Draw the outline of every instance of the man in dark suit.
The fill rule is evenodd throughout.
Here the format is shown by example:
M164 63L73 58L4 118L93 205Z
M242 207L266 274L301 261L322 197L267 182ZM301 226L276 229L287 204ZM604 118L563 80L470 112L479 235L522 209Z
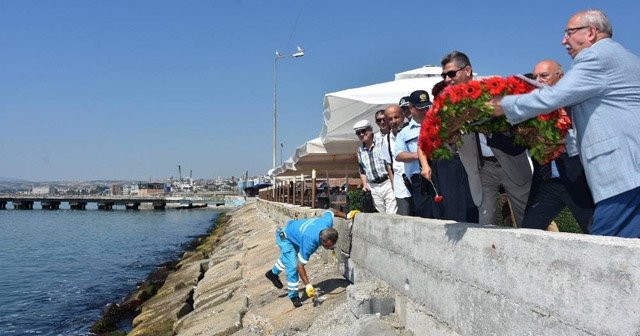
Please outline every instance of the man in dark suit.
M463 145L458 148L459 155L467 175L472 198L479 211L479 224L497 224L496 203L500 186L504 188L509 198L517 225L521 227L530 188L532 171L527 154L524 150L515 147L512 139L502 133L484 134L475 132L466 134L461 137ZM473 71L470 60L466 54L458 51L454 51L444 57L441 62L443 70L441 76L447 85L453 85L470 82L473 78Z
M534 162L534 171L531 188L522 226L523 228L546 229L552 221L565 206L569 208L584 233L589 233L589 227L595 206L586 179L583 167L578 156L569 157L566 153L562 153L560 157L544 165L540 165ZM540 62L534 67L533 76L538 82L547 85L553 85L561 79L564 74L560 64L552 60L545 60Z

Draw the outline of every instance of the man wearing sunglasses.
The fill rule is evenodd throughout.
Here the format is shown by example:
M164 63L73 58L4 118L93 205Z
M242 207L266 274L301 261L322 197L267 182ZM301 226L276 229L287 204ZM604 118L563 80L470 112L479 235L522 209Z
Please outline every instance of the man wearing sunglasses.
M516 222L519 227L522 223L531 184L532 170L526 153L523 148L516 147L511 138L501 133L493 134L472 133L461 136L463 144L458 150L463 165L468 177L473 202L478 208L480 224L497 224L496 203L500 187L504 188L508 195ZM453 51L442 59L441 63L443 68L442 76L447 85L453 85L470 82L473 78L473 71L468 55L458 51Z
M569 19L564 31L562 43L573 60L572 68L554 86L544 87L527 94L494 99L488 104L494 108L496 116L505 115L510 123L515 124L562 107L569 107L577 140L577 149L567 142L567 154L575 155L579 153L596 206L593 216L591 234L600 235L640 238L640 131L640 58L611 39L613 31L606 14L598 10L587 10L576 13Z
M389 132L390 128L387 122L384 114L385 110L381 109L376 112L374 116L376 125L378 126L378 132L374 133L374 138L378 141L382 141L383 138L386 137Z
M358 158L362 188L364 192L370 191L376 210L381 213L395 214L397 210L397 206L389 175L393 173L385 164L382 155L383 150L382 139L375 139L372 127L368 120L362 120L354 124L353 128L357 137L363 143L358 149Z

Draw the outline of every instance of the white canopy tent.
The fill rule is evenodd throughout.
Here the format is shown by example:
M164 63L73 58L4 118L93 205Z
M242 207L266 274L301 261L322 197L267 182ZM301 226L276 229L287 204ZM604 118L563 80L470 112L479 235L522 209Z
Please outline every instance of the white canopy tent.
M319 177L358 177L357 156L356 152L359 144L358 140L338 141L323 143L319 138L315 138L296 148L294 155L291 157L281 166L269 171L269 175L281 177L290 176L298 176L302 174L309 176L314 168Z
M324 100L324 124L320 137L323 141L352 139L356 139L352 126L359 120L367 119L374 125L374 115L377 110L383 109L391 104L397 104L401 98L416 90L423 90L430 92L433 86L441 80L438 70L438 76L431 75L423 77L416 77L391 81L327 94ZM419 68L432 71L430 68Z
M310 175L312 169L316 169L318 176L338 177L351 176L358 177L356 150L359 142L353 131L353 124L360 120L367 119L375 126L374 114L378 110L383 109L391 104L397 104L401 98L416 90L425 90L429 93L433 86L440 81L441 67L426 66L421 68L395 74L397 80L326 94L324 100L323 126L320 136L309 141L297 148L295 154L291 157L281 166L269 171L269 176L294 176L302 174Z

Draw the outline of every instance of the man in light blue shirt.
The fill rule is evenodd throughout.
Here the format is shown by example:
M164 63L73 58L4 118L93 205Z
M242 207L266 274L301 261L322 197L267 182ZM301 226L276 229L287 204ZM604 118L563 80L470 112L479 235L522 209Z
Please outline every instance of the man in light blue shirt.
M416 90L409 97L409 108L412 118L410 122L396 135L395 144L396 160L405 163L404 170L408 184L410 184L411 193L413 198L415 215L420 217L429 218L439 218L439 211L433 200L429 195L427 191L431 188L428 181L421 176L421 171L418 156L418 138L420 133L421 123L424 118L426 112L431 106L429 95L425 90Z
M274 286L280 289L284 287L278 276L282 271L286 272L288 295L294 306L299 308L302 304L298 294L299 275L305 285L305 289L308 297L314 297L315 289L309 281L305 267L310 258L320 245L327 249L333 249L338 239L338 232L332 227L334 215L342 218L346 218L345 214L333 209L329 209L320 217L309 218L289 221L285 228L276 228L276 242L280 249L281 253L273 268L265 273L265 277L271 281Z

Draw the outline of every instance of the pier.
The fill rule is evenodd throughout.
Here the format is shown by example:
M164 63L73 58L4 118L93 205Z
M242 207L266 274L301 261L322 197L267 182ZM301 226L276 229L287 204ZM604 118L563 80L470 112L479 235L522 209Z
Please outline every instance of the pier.
M34 209L34 203L40 203L42 210L59 210L62 203L68 203L70 210L85 210L88 203L96 203L98 210L113 210L114 206L119 205L124 206L126 210L138 210L142 203L147 203L151 204L154 210L165 210L168 203L181 204L188 208L193 208L195 203L214 205L219 206L225 204L224 195L212 196L104 196L69 196L25 195L0 195L0 210L7 209L10 202L13 206L13 209L20 210L30 210Z

